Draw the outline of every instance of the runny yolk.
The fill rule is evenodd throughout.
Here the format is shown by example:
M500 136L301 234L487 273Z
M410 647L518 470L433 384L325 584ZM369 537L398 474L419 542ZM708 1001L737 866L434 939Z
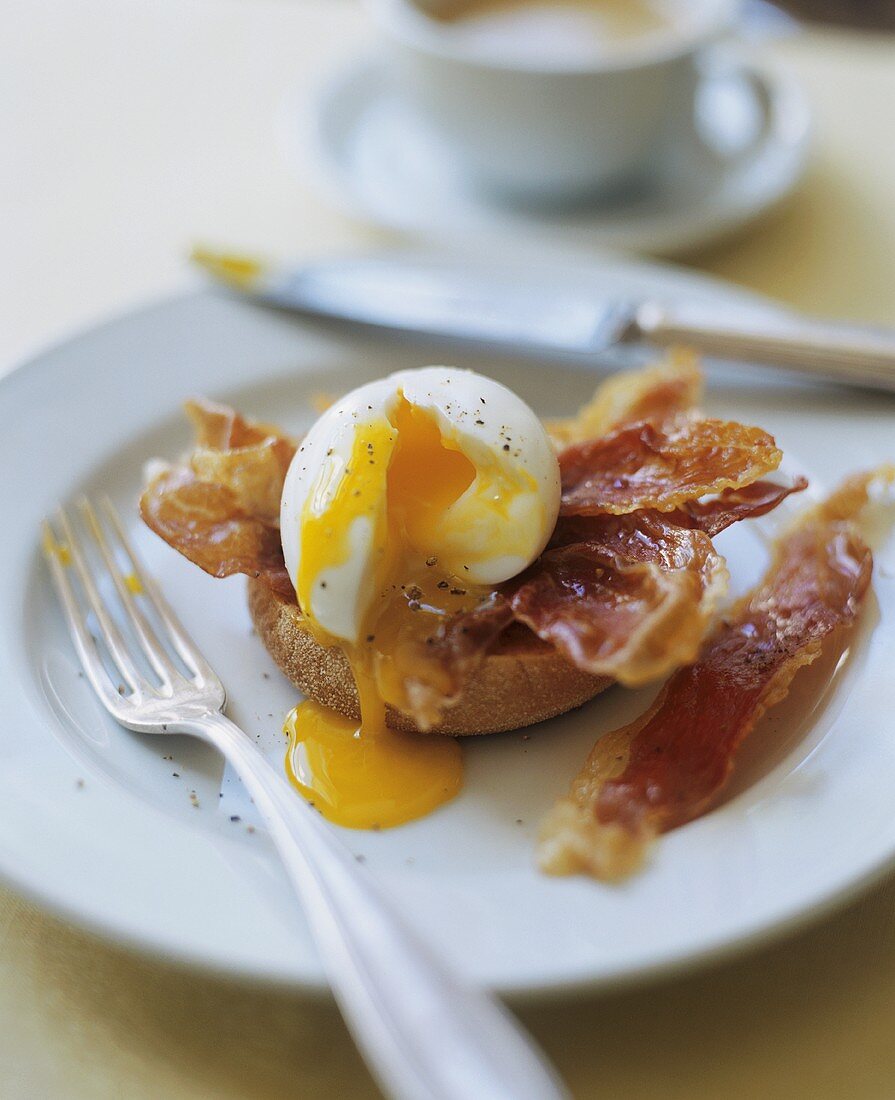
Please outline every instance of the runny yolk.
M352 828L387 828L427 814L459 792L462 782L462 761L457 741L437 735L414 735L388 730L371 733L367 728L309 699L293 710L286 719L285 730L289 738L286 760L287 777L328 819Z
M349 660L360 700L361 723L309 700L289 714L284 728L288 736L286 771L291 781L329 820L356 829L394 826L422 816L456 795L462 784L462 754L457 740L436 734L405 734L390 729L386 723L386 702L403 709L405 674L413 669L414 654L451 614L474 605L485 592L440 568L431 548L439 543L445 510L469 488L478 473L473 462L442 436L434 417L401 398L388 422L359 426L347 465L334 458L315 489L319 493L335 480L338 488L322 514L313 510L313 492L301 520L302 548L297 586L298 601L320 643L341 646ZM329 636L309 614L316 585L326 584L325 571L344 564L352 554L351 529L358 522L370 533L375 555L373 595L365 611L356 645Z

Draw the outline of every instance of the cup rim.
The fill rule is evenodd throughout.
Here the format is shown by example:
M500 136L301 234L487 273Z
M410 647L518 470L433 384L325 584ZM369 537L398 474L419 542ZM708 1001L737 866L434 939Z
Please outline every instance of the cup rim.
M403 45L434 57L481 69L536 75L595 74L643 68L672 61L691 54L707 43L722 36L732 28L743 0L706 0L706 5L713 8L700 23L688 32L654 41L649 48L591 60L553 64L518 59L508 60L487 51L472 50L452 41L438 29L413 0L363 0L378 28Z

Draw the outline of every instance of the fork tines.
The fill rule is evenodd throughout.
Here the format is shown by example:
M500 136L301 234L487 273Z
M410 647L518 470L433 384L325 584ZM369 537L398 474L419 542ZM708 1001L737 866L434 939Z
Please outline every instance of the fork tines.
M158 587L142 565L111 501L104 497L97 510L86 497L78 501L81 523L76 526L61 506L57 513L55 527L47 520L43 526L43 550L75 647L90 682L108 708L117 709L125 698L137 703L148 697L169 697L190 685L217 684L217 677L185 632ZM99 591L103 573L95 574L89 558L102 562L118 596L118 608L138 645L136 651L117 624L115 611ZM149 665L158 682L151 682L139 665ZM121 680L116 685L106 668L113 667ZM151 610L160 629L152 624L142 605ZM87 613L92 612L97 630L91 630ZM128 572L123 572L118 559L128 562ZM79 540L78 527L87 535L86 542ZM188 674L183 673L174 659L175 654ZM80 599L73 580L73 573L80 589Z

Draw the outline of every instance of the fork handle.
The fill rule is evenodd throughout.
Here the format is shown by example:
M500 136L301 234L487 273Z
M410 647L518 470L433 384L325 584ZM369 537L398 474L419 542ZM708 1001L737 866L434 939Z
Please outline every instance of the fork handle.
M396 1100L553 1100L567 1096L557 1076L519 1024L495 999L462 981L433 954L381 893L372 876L359 864L320 817L271 766L244 733L221 713L211 713L200 718L179 723L177 728L215 745L240 775L264 821L302 903L336 999L357 1044L385 1093Z

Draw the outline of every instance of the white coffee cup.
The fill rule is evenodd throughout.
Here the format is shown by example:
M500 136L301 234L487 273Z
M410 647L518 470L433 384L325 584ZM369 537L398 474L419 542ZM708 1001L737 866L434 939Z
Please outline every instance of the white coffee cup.
M619 186L639 174L678 141L692 140L694 100L699 78L699 60L706 47L730 34L738 16L739 0L679 0L680 18L665 32L645 38L627 50L557 63L555 58L502 56L494 49L460 40L426 12L445 0L367 0L373 16L386 42L392 74L401 93L418 109L449 146L473 184L512 198L539 201L567 201Z

